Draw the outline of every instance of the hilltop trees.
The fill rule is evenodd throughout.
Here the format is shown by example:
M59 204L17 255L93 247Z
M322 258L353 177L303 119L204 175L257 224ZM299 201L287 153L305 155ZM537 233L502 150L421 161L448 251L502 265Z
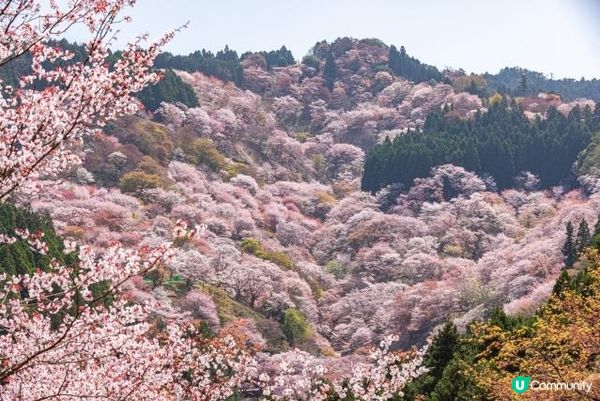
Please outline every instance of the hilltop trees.
M577 80L568 78L558 79L547 78L544 74L517 67L505 67L496 74L491 74L487 73L483 75L487 83L487 86L490 92L497 91L507 94L511 94L521 96L536 94L540 92L557 93L564 99L571 100L579 98L588 98L596 101L600 101L600 81L596 78L589 80ZM526 85L522 85L524 78Z
M174 103L179 102L189 107L197 107L199 104L195 93L191 87L185 83L171 70L167 70L162 80L155 84L147 87L138 94L138 97L146 109L153 111L157 110L162 102Z
M173 55L167 52L159 54L156 58L154 65L157 68L181 70L191 72L201 72L207 75L216 77L224 81L232 81L239 86L243 81L243 70L237 52L226 46L224 49L219 51L215 54L206 50L196 51L186 56L182 55Z
M268 69L272 69L274 67L282 67L294 64L296 62L291 51L286 48L286 46L282 46L279 50L273 50L268 52L264 51L259 53L264 56ZM243 60L245 55L242 55L241 59Z
M449 163L458 165L482 175L491 175L500 189L511 187L516 176L523 171L528 171L538 176L542 187L556 185L570 177L572 164L581 150L588 144L591 137L591 120L576 106L567 117L551 108L546 119L529 122L515 103L511 105L505 100L493 106L486 112L477 114L473 120L464 121L446 117L442 111L429 116L422 130L413 131L395 138L393 142L387 139L371 150L366 158L362 186L363 190L376 191L388 184L399 183L408 187L416 177L424 177L433 166Z
M389 47L388 65L395 74L417 83L425 81L434 80L440 82L444 79L442 75L435 67L423 64L418 60L412 57L408 56L404 47L405 46L401 46L400 51L393 45Z
M328 51L326 58L323 73L326 84L331 91L335 82L338 76L337 66L336 65L335 60L333 56L333 51Z

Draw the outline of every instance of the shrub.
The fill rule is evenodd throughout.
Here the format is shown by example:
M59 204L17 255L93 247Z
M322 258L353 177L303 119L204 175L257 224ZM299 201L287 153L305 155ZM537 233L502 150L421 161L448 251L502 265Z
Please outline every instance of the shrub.
M314 68L319 71L320 65L320 61L316 56L310 55L306 55L302 60L302 64L306 65L306 66Z
M296 134L296 140L297 140L301 143L305 143L308 139L311 136L306 132L300 132Z
M157 161L152 158L148 156L143 156L140 162L136 165L136 170L147 174L158 175L162 175L165 170Z
M191 151L193 161L197 164L204 164L214 171L226 170L229 167L224 155L221 154L216 147L213 141L203 138L199 138L193 142Z
M284 313L282 329L283 332L287 338L289 343L293 345L306 340L310 332L310 327L305 318L299 310L294 308L289 308Z
M343 278L346 274L346 272L341 263L336 260L330 260L325 266L325 271L333 275L338 280Z
M247 238L242 241L241 247L243 251L253 254L256 256L259 251L263 249L259 241L255 239L251 238Z
M294 266L292 261L286 253L278 251L272 251L265 249L259 241L255 239L251 238L247 238L242 241L241 246L242 250L264 260L270 261L286 269L293 269Z
M171 160L174 148L173 142L172 142L167 128L159 124L148 121L139 121L134 127L136 132L129 135L127 139L130 139L139 149L144 154L158 160L161 164L165 165Z
M267 257L266 259L278 265L287 269L292 269L293 267L293 263L289 256L283 252L275 252L267 251Z
M149 189L162 187L164 184L163 179L159 175L151 174L144 173L144 172L135 171L124 174L119 181L119 186L122 191L127 193L128 192L130 193L145 189Z

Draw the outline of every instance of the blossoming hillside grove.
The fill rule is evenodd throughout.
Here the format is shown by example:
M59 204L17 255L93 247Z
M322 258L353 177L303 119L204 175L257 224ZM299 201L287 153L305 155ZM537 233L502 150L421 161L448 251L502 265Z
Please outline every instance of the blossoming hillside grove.
M560 6L543 2L534 11L515 1L474 6L470 20L464 20L465 0L456 0L456 9L385 0L383 9L366 1L281 3L273 1L207 2L136 0L0 0L0 401L411 401L600 400L600 128L600 81L589 72L596 56L575 52L600 39L596 25L572 47L552 38L585 30L585 16L599 13L593 4L561 5L573 11L562 25L548 17ZM482 35L472 33L503 12L521 15L509 30L498 28ZM464 58L464 67L446 67L444 48ZM526 383L579 383L572 385L510 387L516 377ZM545 45L528 39L533 32L548 32ZM543 52L564 46L559 59ZM451 31L432 21L455 21ZM573 12L578 7L591 7L586 14Z

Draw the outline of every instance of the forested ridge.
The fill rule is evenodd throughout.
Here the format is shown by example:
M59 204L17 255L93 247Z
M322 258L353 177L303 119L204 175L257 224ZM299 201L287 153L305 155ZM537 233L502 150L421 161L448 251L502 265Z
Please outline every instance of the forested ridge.
M486 82L489 91L497 91L517 96L534 95L540 92L552 92L557 93L566 99L589 98L600 102L600 82L597 78L587 79L582 78L578 79L570 78L556 79L547 77L541 73L518 67L505 67L496 74L487 73L482 75Z
M425 177L433 166L449 163L464 167L481 175L490 175L501 190L515 185L514 179L520 172L529 171L539 176L541 187L546 188L564 182L571 176L571 168L580 152L589 144L592 134L600 128L597 121L600 114L600 107L595 110L574 108L567 117L551 108L546 119L530 121L523 115L523 110L515 103L504 99L491 105L487 111L478 113L473 120L465 121L445 117L448 109L430 114L422 128L398 136L392 141L388 139L373 148L366 157L362 185L363 190L376 191L388 184L399 183L408 187L416 177Z

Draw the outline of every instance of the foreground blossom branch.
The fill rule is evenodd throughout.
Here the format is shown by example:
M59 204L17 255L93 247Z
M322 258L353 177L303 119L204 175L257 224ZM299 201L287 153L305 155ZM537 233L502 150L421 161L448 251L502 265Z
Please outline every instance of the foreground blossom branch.
M45 7L50 10L43 12L40 2L1 0L0 5L0 29L3 33L0 42L0 68L28 55L31 59L31 73L20 78L16 88L0 81L0 189L0 201L18 188L23 187L38 175L55 173L78 161L71 149L84 137L98 131L109 121L138 110L132 94L157 81L160 75L151 71L154 59L160 50L173 36L173 31L146 48L142 48L143 36L127 46L118 60L112 65L107 62L108 52L107 47L111 40L110 33L114 31L119 14L125 6L133 5L135 1L115 0L111 1L71 0L65 8L52 1ZM86 55L83 60L74 60L72 53L50 45L48 40L56 38L75 25L84 25L90 33L90 39L85 45Z
M148 322L150 305L130 305L118 299L123 283L135 276L149 272L173 253L169 243L154 249L128 250L116 245L100 255L87 246L78 252L79 259L76 268L64 266L53 259L50 271L15 277L0 275L0 350L0 400L80 399L84 398L103 399L169 400L174 399L223 399L231 394L253 369L251 357L241 350L232 338L211 340L202 337L193 326L185 327L172 324L163 332L151 336L152 327ZM37 246L38 235L34 233L25 239ZM109 283L103 289L93 292L93 286L99 283ZM109 296L117 299L109 308L104 304ZM181 235L191 235L179 225L175 231Z
M231 338L210 340L198 335L195 328L170 324L164 331L153 333L146 305L131 305L120 299L121 286L133 276L145 274L162 263L171 254L171 244L165 243L153 249L127 250L117 245L99 254L89 246L81 248L76 266L66 266L53 259L48 271L38 271L32 275L0 276L0 400L91 399L129 400L222 399L230 395L252 362ZM160 78L151 70L154 58L173 35L173 31L146 48L142 48L143 36L127 46L116 62L108 63L108 50L121 10L136 3L132 0L71 0L67 2L23 0L1 0L0 8L0 69L20 59L30 64L30 73L16 78L16 85L12 86L0 80L0 202L16 190L32 189L36 176L58 173L77 160L73 150L83 138L100 130L107 122L138 110L132 95ZM85 45L86 55L77 61L70 52L53 46L51 42L76 25L86 26L90 38ZM41 233L30 233L15 226L16 239L4 233L0 239L6 244L22 239L36 252L44 254L46 249ZM191 235L184 227L179 226L175 235Z

